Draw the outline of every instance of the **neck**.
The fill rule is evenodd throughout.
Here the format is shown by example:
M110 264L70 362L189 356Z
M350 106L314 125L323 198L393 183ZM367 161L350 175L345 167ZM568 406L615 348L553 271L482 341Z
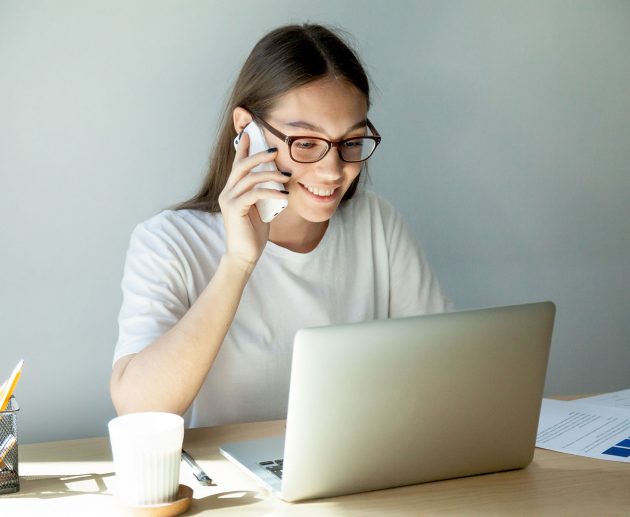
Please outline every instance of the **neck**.
M277 245L298 253L307 253L315 249L323 237L328 226L329 221L317 222L311 222L301 218L295 217L291 217L292 214L286 209L271 222L269 240Z

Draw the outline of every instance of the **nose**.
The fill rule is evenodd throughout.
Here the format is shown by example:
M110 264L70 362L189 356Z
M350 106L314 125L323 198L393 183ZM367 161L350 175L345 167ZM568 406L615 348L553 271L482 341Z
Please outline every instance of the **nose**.
M321 160L315 163L319 177L326 181L334 182L339 180L343 175L344 166L347 165L340 157L338 149L332 148Z

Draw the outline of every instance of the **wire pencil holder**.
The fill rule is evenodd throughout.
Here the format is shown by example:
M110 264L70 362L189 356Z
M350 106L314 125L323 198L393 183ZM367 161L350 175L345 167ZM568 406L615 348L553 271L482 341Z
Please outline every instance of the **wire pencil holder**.
M12 396L5 411L0 411L0 494L4 494L18 492L20 488L18 468L18 446L17 423L17 413L20 409L18 403Z

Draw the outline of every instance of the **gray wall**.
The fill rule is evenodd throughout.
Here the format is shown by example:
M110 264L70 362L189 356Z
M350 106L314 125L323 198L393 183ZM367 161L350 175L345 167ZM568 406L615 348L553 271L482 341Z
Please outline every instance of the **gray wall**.
M192 193L201 180L225 95L249 49L267 30L290 21L337 23L352 33L377 89L371 116L385 140L371 164L372 188L395 203L410 221L443 283L461 308L551 299L559 306L546 394L607 391L629 387L630 354L629 240L630 89L630 3L625 1L319 1L213 2L207 1L29 2L1 0L0 5L0 279L0 376L4 377L21 356L27 361L17 394L22 407L20 426L22 442L106 434L106 421L114 415L107 389L120 300L119 282L129 235L135 224Z

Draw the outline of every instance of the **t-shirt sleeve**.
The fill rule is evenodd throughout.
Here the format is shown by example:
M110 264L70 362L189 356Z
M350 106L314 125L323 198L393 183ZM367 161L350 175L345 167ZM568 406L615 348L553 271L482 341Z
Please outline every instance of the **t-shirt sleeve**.
M386 224L390 270L390 317L400 317L451 311L455 308L452 300L447 296L429 265L425 254L410 228L399 212L386 202L384 209L388 216Z
M140 352L164 334L179 321L188 309L189 305L182 262L178 254L176 246L165 232L157 228L151 228L145 223L136 227L131 236L129 248L126 257L123 276L121 284L123 300L118 319L119 327L119 336L114 355L113 363L123 356Z

